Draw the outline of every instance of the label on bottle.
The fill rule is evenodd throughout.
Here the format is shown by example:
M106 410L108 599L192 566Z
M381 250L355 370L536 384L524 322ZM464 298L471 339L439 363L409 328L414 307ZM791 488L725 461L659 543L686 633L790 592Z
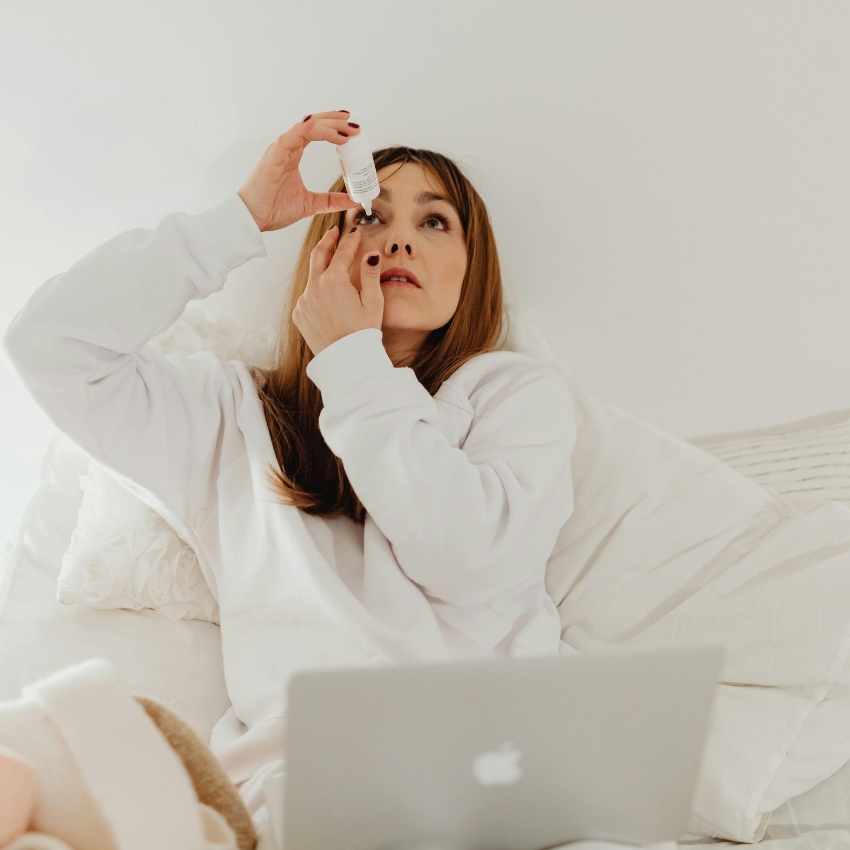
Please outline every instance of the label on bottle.
M343 169L343 174L347 184L350 194L366 194L370 192L378 186L377 174L371 162L358 169L350 172Z

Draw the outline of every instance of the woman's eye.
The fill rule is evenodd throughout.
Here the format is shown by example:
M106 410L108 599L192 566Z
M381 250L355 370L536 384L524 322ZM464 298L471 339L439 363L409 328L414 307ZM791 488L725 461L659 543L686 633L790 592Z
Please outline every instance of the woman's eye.
M445 230L449 230L449 223L447 219L440 214L430 215L426 220L426 229ZM355 216L354 223L359 224L363 223L367 224L376 223L370 220L377 219L376 213L368 214L362 211ZM431 222L436 222L438 226L433 226Z
M446 217L440 214L434 214L427 219L427 222L436 221L442 226L438 227L429 227L426 229L449 230L450 228L449 222Z

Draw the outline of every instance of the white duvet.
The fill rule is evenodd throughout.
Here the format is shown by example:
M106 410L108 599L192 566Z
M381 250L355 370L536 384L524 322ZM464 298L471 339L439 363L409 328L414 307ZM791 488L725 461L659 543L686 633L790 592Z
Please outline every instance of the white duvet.
M723 644L729 653L692 809L690 832L744 841L761 839L771 810L826 778L850 759L850 706L845 665L850 639L850 510L841 504L806 497L790 499L762 488L692 445L589 396L567 369L561 368L572 389L578 422L578 440L573 455L576 509L563 529L549 564L549 589L559 606L565 642L584 652L628 646Z
M847 707L845 662L850 644L850 510L843 505L812 499L787 499L761 488L697 448L589 396L568 369L558 367L572 390L578 438L571 457L575 507L559 536L547 569L547 589L558 605L564 642L578 651L591 652L618 648L719 644L726 646L728 661L718 695L689 827L691 833L748 842L761 839L771 810L823 780L850 759L850 712ZM226 647L225 668L234 705L238 698L232 689L263 691L262 670L244 654L228 668ZM311 561L317 548L304 536L292 535L286 557ZM357 634L361 624L338 622L345 607L327 599L335 628ZM31 366L35 372L40 354L33 351ZM521 338L508 343L523 351Z

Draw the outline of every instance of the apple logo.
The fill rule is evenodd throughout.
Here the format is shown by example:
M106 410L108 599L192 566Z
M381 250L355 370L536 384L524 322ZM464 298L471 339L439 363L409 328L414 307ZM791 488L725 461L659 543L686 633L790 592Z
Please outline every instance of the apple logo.
M481 785L486 786L515 783L524 773L518 763L522 756L522 752L514 748L512 742L506 742L497 750L484 752L474 759L472 766L472 771L475 778Z

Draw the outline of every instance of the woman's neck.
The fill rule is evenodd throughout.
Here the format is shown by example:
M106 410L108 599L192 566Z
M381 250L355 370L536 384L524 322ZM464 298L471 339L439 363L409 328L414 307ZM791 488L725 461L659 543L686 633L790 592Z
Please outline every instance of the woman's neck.
M418 351L430 332L417 330L382 328L382 339L384 347L394 366L403 366L410 362Z

